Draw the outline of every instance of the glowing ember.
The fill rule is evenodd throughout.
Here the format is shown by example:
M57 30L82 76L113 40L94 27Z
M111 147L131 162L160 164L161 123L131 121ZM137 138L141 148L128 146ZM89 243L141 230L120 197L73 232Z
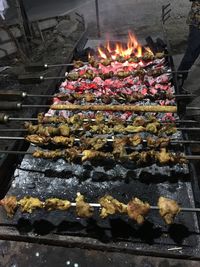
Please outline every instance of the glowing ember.
M116 43L114 47L115 48L111 48L110 42L108 41L105 46L104 48L100 47L98 49L99 57L102 59L106 59L110 58L114 60L118 57L129 58L132 56L138 57L138 58L142 57L143 53L143 49L142 47L137 40L133 33L129 32L128 36L128 40L126 45L124 47L124 44L120 43ZM146 52L147 52L153 55L153 53L150 49L149 47L145 47Z

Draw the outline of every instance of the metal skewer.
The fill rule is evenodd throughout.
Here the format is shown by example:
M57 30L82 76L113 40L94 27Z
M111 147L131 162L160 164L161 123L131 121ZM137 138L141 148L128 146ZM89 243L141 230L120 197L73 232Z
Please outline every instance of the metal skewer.
M31 155L35 152L23 151L14 151L0 150L0 154L12 154L27 155ZM184 155L185 159L188 160L200 160L200 155ZM82 157L83 155L84 154L79 154L78 157Z
M65 94L63 94L59 93L54 95L30 94L26 93L28 92L17 90L5 90L7 91L1 90L0 93L0 99L2 100L9 101L7 100L14 101L19 101L24 99L28 97L46 98L52 99L50 98L57 98L55 97L62 99L62 98L66 98L68 96ZM173 94L175 95L171 95L171 97L182 99L189 98L193 98L197 96L194 94ZM143 97L145 98L152 97L148 95L147 95ZM82 95L83 99L85 97L84 94ZM95 94L94 96L96 97Z
M174 140L172 139L168 141L172 144L200 144L200 140ZM21 137L9 136L0 136L0 140L25 140L27 141L25 137ZM114 142L114 139L110 138L107 138L107 142L111 142L110 143ZM80 142L80 139L79 138L75 138L74 141L76 142ZM141 144L143 143L147 143L147 140L142 140ZM28 141L31 143L33 142ZM102 139L104 139L103 137Z
M181 206L180 212L200 212L200 208L191 208L187 207L189 208L184 207L182 208ZM98 203L88 203L91 207L98 208L100 209L101 207L102 206ZM153 210L159 210L159 207L157 206L150 206L150 209ZM75 202L73 203L72 201L71 206L72 207L76 207L76 203Z
M167 113L165 112L177 113L179 109L175 106L165 106L163 107L158 105L156 106L147 106L127 105L91 105L65 104L61 105L57 104L51 105L23 105L22 103L18 102L7 102L2 101L1 103L0 101L0 110L20 110L24 108L49 108L55 110L68 110L75 111L73 110L86 111L111 111L115 112L120 111L127 112L125 111L136 112L153 112L155 113L160 112ZM186 111L193 110L200 110L200 107L186 107Z
M7 114L3 113L0 113L0 124L2 123L6 123L12 121L38 121L38 118L29 118L11 117ZM160 123L173 123L171 124L175 123L179 124L180 123L185 123L194 124L198 123L198 121L192 120L175 120L174 122L172 121L167 120L165 121L160 121ZM82 121L86 122L90 122L90 121L94 122L97 120L93 119L85 119ZM126 121L127 124L132 123L132 121ZM108 120L104 120L104 122L108 122Z
M200 127L176 127L177 131L200 131ZM14 129L9 129L11 128L5 129L1 129L0 127L0 132L28 132L28 130L23 128L19 129L21 128L17 129L18 128ZM80 131L81 131L85 130L82 128L77 129Z
M51 64L45 63L43 64L30 64L25 66L25 70L28 71L34 72L35 71L44 71L50 68L61 67L75 66L73 65L76 63L67 63ZM90 63L88 62L82 62L82 64L87 65Z

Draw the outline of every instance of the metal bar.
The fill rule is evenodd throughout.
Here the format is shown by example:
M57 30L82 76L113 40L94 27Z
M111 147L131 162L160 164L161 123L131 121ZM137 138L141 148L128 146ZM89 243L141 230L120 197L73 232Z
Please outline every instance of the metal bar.
M33 153L34 152L20 151L14 151L0 150L0 154L17 154L28 155L32 155ZM188 160L200 160L200 155L184 155L184 157ZM81 157L82 157L82 154L77 155Z
M181 212L200 212L200 208L191 208L187 207L189 208L184 207L182 208L181 206L180 211ZM150 206L150 209L153 210L159 210L159 207L157 206Z
M163 5L162 7L164 11L166 9L172 4L169 3L167 5Z
M97 32L97 35L100 39L101 35L100 25L99 10L99 4L98 0L95 0L95 4L96 16Z
M191 124L195 123L195 124L200 122L193 120L177 120L173 122L171 121L162 121L159 123L179 123L177 124L182 123L191 123ZM38 121L38 118L17 118L9 117L8 120L11 121ZM86 122L90 121L95 122L95 119L90 119L92 120L86 119L84 119L84 122ZM126 121L127 124L132 123L131 121ZM104 121L107 122L107 120Z
M172 139L168 141L172 144L200 144L200 140L174 140ZM0 136L0 140L27 140L23 137L7 136L6 136ZM107 142L114 142L114 139L111 138L107 138ZM80 139L79 138L75 138L74 141L76 142L80 142ZM147 140L142 140L141 144L142 143L147 143Z
M13 151L15 150L12 151L0 150L0 154L8 154L17 155L15 154L24 155L32 155L33 153L32 152L24 151Z
M21 130L19 127L19 129L15 128L17 129L9 129L11 128L5 129L1 129L0 127L0 132L26 132L29 130L25 129L22 128ZM181 128L183 127L178 127L175 129L182 131L200 131L200 127L193 128L191 127L192 128L185 127ZM79 129L80 131L84 129L82 128Z

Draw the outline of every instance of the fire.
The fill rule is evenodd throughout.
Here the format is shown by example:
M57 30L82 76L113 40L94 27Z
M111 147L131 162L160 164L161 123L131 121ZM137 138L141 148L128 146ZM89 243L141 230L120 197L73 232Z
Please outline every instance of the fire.
M114 60L118 57L120 56L121 57L127 58L127 59L134 55L135 56L139 58L141 58L143 54L143 49L142 44L141 46L133 33L130 32L129 31L128 36L127 44L125 45L121 43L116 43L113 48L108 40L104 48L103 47L99 47L98 49L99 57L103 59L107 59L110 58ZM145 48L146 52L152 53L150 49L151 48Z

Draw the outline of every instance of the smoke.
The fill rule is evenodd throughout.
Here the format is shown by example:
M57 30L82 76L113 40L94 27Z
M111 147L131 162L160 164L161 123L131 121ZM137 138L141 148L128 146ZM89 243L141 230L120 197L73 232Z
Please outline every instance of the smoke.
M190 8L190 2L187 0L172 0L167 2L164 0L99 0L99 4L100 24L102 36L104 37L109 34L109 35L114 36L127 35L128 30L131 30L136 33L137 36L141 37L145 36L149 34L157 36L162 32L161 21L161 13L162 5L166 5L167 3L171 3L171 17L168 22L169 25L173 25L181 31L184 26L185 20ZM77 10L78 12L84 15L85 19L89 26L91 34L95 34L96 28L96 20L95 5L95 1L91 1Z

